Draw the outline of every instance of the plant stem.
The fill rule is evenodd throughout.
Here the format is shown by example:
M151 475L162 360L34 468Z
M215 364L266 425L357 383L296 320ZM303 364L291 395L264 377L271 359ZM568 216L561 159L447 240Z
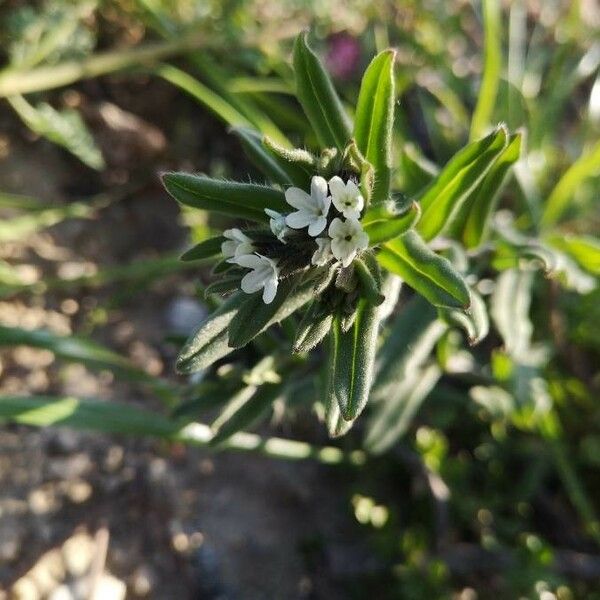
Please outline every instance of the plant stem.
M71 84L80 80L99 76L132 67L156 62L171 56L197 48L203 43L197 33L177 40L145 45L126 50L117 50L100 53L82 59L65 61L53 66L44 66L28 70L8 69L0 73L0 97L4 97L53 89Z

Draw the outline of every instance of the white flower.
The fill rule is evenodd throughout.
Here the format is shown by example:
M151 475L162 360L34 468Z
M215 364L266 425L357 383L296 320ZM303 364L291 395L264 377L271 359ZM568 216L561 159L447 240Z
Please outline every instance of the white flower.
M350 180L344 184L343 180L338 176L334 176L329 181L329 186L333 203L336 209L342 213L345 218L351 218L358 219L364 206L364 199L355 183Z
M348 267L355 257L357 252L367 248L369 240L368 236L363 230L361 225L357 219L351 218L344 221L338 218L334 218L329 227L328 233L331 238L331 250L334 257L340 261L344 267Z
M275 297L278 285L278 271L276 261L264 256L257 254L242 255L236 259L237 264L244 267L252 270L241 279L241 288L245 293L250 294L257 292L262 288L263 292L262 298L265 304L270 304Z
M331 199L327 194L327 183L325 179L319 176L313 176L311 182L311 193L310 195L299 188L293 187L288 188L285 193L286 201L293 207L298 210L286 216L286 224L293 229L300 229L308 226L308 232L311 236L315 237L321 233L325 228L327 224L327 216L331 203Z
M228 240L221 244L221 249L223 256L227 259L227 262L233 263L237 262L237 258L241 256L253 253L255 249L252 244L252 240L237 228L224 230L223 235Z
M316 238L315 241L317 244L318 248L313 254L311 261L312 264L316 266L324 266L333 256L331 249L331 240L327 238Z
M266 208L265 212L270 218L270 228L272 232L282 243L286 244L285 236L289 229L286 225L286 217L283 215L273 210Z

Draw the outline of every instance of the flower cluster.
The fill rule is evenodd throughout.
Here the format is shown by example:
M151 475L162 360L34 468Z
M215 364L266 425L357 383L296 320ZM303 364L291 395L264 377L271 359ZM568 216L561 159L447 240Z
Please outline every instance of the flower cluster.
M279 279L284 271L306 258L306 265L322 266L335 261L347 268L359 253L367 248L369 240L359 221L364 205L364 199L356 183L351 180L345 182L338 176L333 177L327 182L322 176L312 176L310 194L297 187L289 187L285 193L286 202L296 211L283 215L273 210L265 209L266 214L270 217L270 230L277 240L277 245L260 235L252 236L236 228L225 231L221 249L226 261L251 271L245 273L241 280L241 290L249 294L263 290L263 301L269 305L276 296ZM308 237L304 232L307 228Z

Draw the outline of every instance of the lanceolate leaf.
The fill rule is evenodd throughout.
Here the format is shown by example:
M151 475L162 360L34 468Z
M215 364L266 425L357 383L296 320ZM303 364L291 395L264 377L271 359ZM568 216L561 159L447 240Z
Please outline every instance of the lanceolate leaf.
M600 275L600 240L589 236L559 235L552 235L548 240L551 245L569 254L583 268L595 275Z
M371 198L373 202L387 198L390 184L391 152L391 143L394 115L395 88L394 83L394 72L395 50L386 50L375 57L367 69L362 80L356 111L354 129L354 135L359 150L375 169L375 180Z
M479 185L470 198L466 210L464 220L459 217L458 222L465 222L463 233L463 240L467 248L477 247L487 236L490 218L494 211L507 174L511 166L519 159L521 150L521 134L516 134L509 137L508 145L501 153L487 175Z
M187 251L181 256L181 260L188 261L199 260L209 258L218 254L221 252L221 244L226 240L222 235L202 241Z
M416 196L426 188L439 173L439 168L433 163L423 156L418 148L413 144L405 144L400 155L399 177L400 188L409 196Z
M431 184L420 199L422 215L417 227L423 238L427 241L433 238L451 225L453 220L458 216L460 209L487 174L506 146L508 138L508 134L505 126L501 126L491 134L481 140L470 144L460 151L448 162L439 175Z
M329 398L335 397L344 420L350 421L356 418L362 411L368 401L373 375L379 324L379 312L377 307L372 305L366 299L361 299L356 310L356 314L353 325L344 333L341 316L334 318L331 334L332 338L331 350L334 352L332 373L328 395Z
M470 295L468 287L463 278L447 259L438 255L427 246L415 231L410 230L403 235L382 246L378 255L378 260L383 267L398 275L409 285L435 306L467 309L470 304Z
M395 238L405 233L410 229L415 226L419 219L421 213L419 204L412 202L404 213L397 215L381 213L381 214L372 213L369 220L369 213L365 218L364 230L368 234L370 246L380 244Z
M293 345L293 352L297 353L308 352L317 346L326 336L330 331L333 319L333 315L325 313L317 300L315 300L308 309L302 319L297 329Z
M317 169L317 158L309 152L303 149L288 149L278 144L268 136L263 136L262 143L265 148L277 161L283 170L287 173L289 178L295 186L305 190L309 189L312 175L314 175Z
M350 121L328 75L320 61L313 51L307 46L307 33L302 33L297 37L294 47L293 62L296 79L297 96L316 134L320 144L324 147L336 147L341 152L351 138L351 128Z
M316 288L329 277L327 270L323 269L319 276L304 282L299 282L297 277L291 277L284 280L279 284L276 296L271 304L265 304L262 299L262 293L258 292L246 298L229 326L229 344L232 349L242 347L274 323L279 323L300 308L314 297Z
M242 302L248 297L240 291L227 300L212 314L200 326L189 338L180 353L177 360L177 370L181 373L190 373L200 370L209 366L217 360L229 354L232 350L228 343L228 327Z
M269 218L264 212L265 207L278 211L283 211L287 210L284 193L279 190L261 185L212 179L208 177L183 173L165 173L162 178L166 189L175 199L183 204L197 208L229 215L236 218L242 218L260 222L268 222Z

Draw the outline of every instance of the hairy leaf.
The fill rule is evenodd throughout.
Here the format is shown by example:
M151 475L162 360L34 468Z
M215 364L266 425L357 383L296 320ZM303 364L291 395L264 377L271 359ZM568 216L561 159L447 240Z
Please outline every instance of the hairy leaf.
M212 257L221 253L221 245L226 239L222 236L218 236L203 241L197 244L192 248L188 250L181 256L181 260L186 261L200 260Z

